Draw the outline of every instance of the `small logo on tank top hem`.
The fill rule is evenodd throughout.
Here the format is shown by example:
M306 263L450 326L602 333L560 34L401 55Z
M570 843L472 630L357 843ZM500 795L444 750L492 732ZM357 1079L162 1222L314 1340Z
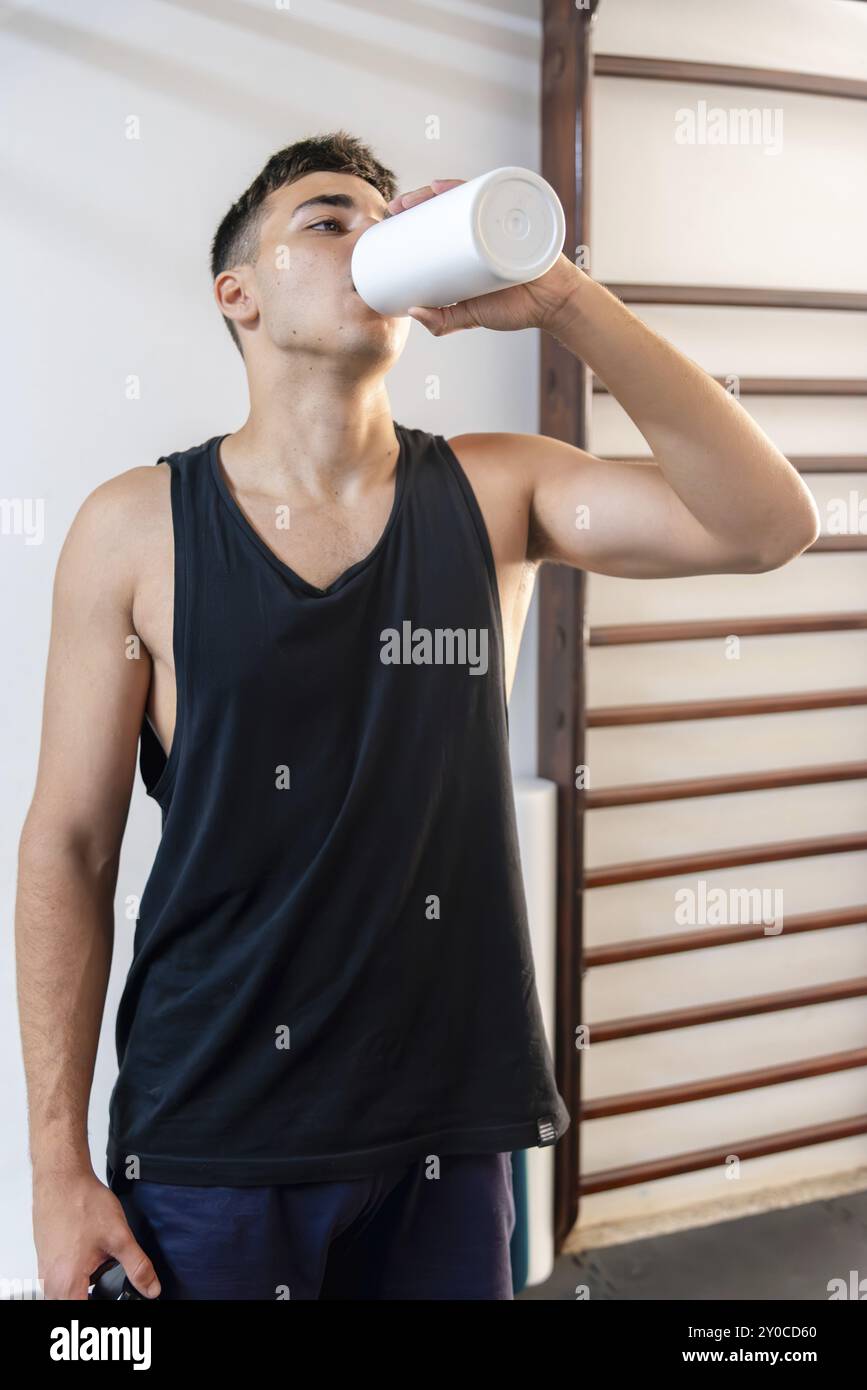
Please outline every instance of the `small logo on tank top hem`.
M556 1140L556 1127L552 1117L542 1117L537 1120L537 1129L539 1137L538 1146L542 1146L554 1143Z
M468 665L470 675L484 675L488 669L488 628L413 628L411 620L405 620L400 628L386 628L380 633L381 647L380 658L383 664L422 665Z

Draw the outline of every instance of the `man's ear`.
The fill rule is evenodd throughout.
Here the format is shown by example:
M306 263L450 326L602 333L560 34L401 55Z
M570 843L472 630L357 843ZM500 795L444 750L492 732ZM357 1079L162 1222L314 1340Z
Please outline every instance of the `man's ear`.
M254 292L250 268L246 266L240 266L221 272L214 281L214 297L221 312L235 324L250 328L254 326L259 312Z

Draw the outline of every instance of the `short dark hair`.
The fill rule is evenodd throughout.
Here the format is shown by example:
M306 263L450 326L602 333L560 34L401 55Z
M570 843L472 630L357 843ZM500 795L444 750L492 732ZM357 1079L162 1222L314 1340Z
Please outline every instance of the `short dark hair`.
M358 176L376 188L388 203L398 192L396 176L377 159L369 147L345 130L332 133L315 135L296 142L274 153L254 180L233 204L222 220L213 238L210 257L212 280L224 270L240 264L252 264L258 255L260 229L264 214L264 206L270 194L311 172L330 171ZM224 315L224 321L243 358L239 336L231 319Z

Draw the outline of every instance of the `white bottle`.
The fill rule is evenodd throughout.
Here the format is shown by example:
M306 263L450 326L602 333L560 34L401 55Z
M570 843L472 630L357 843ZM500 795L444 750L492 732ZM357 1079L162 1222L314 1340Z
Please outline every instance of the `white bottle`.
M384 316L404 316L410 306L440 307L540 277L556 262L565 241L565 214L555 191L541 176L526 168L506 166L479 176L368 227L355 244L350 270L356 291L369 306Z

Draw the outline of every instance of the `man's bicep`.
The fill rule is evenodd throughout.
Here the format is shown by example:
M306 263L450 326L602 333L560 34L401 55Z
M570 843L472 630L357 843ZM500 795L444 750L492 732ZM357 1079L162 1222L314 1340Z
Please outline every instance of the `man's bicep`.
M734 571L741 567L734 563L730 551L697 520L669 485L655 461L630 462L600 458L557 440L547 438L535 461L529 544L530 559L557 561L595 572L628 578L659 578Z
M72 524L59 557L54 581L51 630L45 681L41 741L35 792L24 831L54 838L65 847L79 849L98 870L112 862L120 847L135 773L137 743L150 680L151 658L137 637L132 624L133 580L129 483L123 477L102 485L86 498Z

